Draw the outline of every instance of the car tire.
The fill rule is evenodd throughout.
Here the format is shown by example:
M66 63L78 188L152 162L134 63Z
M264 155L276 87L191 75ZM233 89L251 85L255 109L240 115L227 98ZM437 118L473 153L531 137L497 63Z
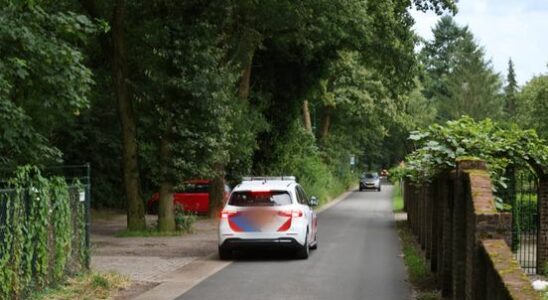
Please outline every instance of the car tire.
M316 234L314 244L310 246L311 251L312 250L316 250L318 246L318 241L317 236Z
M227 260L231 259L232 255L232 251L227 249L225 249L221 247L219 247L219 258L222 260Z
M381 187L379 187L378 190L379 193L381 191Z
M302 246L300 248L297 252L297 255L296 255L298 259L308 259L310 252L310 247L308 241L308 231L307 231L305 239L305 244Z
M156 215L158 214L159 207L159 203L160 202L156 201L151 204L153 205L150 205L148 210L149 214Z

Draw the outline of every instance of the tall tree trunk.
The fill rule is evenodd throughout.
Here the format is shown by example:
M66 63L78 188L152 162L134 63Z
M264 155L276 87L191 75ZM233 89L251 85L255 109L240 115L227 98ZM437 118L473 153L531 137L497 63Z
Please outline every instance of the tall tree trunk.
M124 26L125 12L125 0L117 0L112 23L112 47L113 45L112 60L113 78L118 105L122 131L123 164L124 184L127 201L127 225L129 230L142 230L146 229L144 205L140 195L140 180L138 164L138 147L137 140L136 125L131 96L129 95L127 81L127 59L125 45L125 30Z
M169 174L169 165L171 158L171 153L169 135L167 132L160 140L159 158L161 166L161 173L162 179L160 183L158 217L158 231L174 231L176 227L175 224L173 197L173 185L171 182Z
M250 83L252 64L252 54L251 57L247 63L243 66L239 87L239 98L245 101L248 99L250 91Z
M328 135L331 124L331 119L333 110L333 106L324 106L322 117L320 133L320 140L324 140Z
M217 175L210 183L209 194L209 215L212 217L218 215L219 210L223 207L224 203L225 166L224 164L219 164L215 167ZM253 46L249 53L245 57L242 66L241 76L239 84L238 96L241 101L247 101L250 93L250 83L253 59L255 50Z
M312 132L312 126L310 113L309 108L309 104L307 100L304 100L302 109L304 126L305 128L308 132Z
M210 188L210 196L209 211L210 217L218 216L220 212L224 205L224 186L225 182L224 177L224 166L220 164L217 168L217 172L220 174L214 178L210 183L209 190Z

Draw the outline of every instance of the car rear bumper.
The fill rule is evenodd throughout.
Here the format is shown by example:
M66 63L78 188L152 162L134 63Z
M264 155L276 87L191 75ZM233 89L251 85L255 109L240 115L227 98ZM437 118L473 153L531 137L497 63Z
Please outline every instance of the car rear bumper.
M268 248L298 248L303 246L294 238L287 238L283 238L267 239L251 239L229 238L224 240L220 247L223 249L229 250L261 247Z

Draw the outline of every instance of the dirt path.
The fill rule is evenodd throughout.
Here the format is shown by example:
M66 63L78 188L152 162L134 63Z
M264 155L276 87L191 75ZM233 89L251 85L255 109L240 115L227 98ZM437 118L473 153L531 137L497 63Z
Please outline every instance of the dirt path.
M200 219L195 223L195 233L174 237L135 237L119 238L114 235L126 228L126 215L112 215L105 219L93 220L91 228L92 254L92 269L103 272L114 271L129 276L133 282L132 286L118 295L117 299L130 299L161 283L163 275L183 267L198 258L207 256L216 251L217 247L216 220ZM147 216L147 224L153 224L156 220L156 216Z

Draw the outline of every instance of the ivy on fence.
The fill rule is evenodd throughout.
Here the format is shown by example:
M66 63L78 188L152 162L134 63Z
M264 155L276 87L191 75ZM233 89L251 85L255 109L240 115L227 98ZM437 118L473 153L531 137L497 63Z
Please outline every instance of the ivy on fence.
M523 130L515 126L503 126L488 119L478 122L466 116L458 120L450 121L443 125L439 124L434 124L423 130L412 133L410 137L416 147L414 151L406 157L406 165L394 173L418 183L426 182L441 172L455 167L458 158L478 158L486 161L493 182L495 191L506 189L508 180L505 176L506 169L511 166L530 169L534 172L543 173L548 164L548 143L539 137L534 130ZM499 209L503 203L498 202Z
M71 193L71 188L62 177L44 178L38 168L26 166L18 169L14 176L0 192L0 269L0 299L24 299L28 294L30 290L38 290L63 280L67 274L77 272L86 267L86 261L88 253L85 244L85 203L79 201L78 192L81 188L80 184L76 186L77 193Z

